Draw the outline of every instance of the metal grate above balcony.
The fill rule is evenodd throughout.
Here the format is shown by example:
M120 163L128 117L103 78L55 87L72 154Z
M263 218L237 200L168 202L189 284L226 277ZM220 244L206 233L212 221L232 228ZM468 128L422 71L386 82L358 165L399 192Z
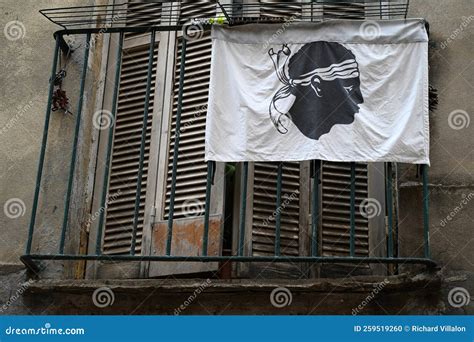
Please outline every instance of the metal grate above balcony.
M343 1L329 0L301 1L274 1L268 0L251 3L240 3L224 4L219 1L207 0L199 1L160 1L152 2L134 1L117 4L73 7L65 7L39 10L41 14L49 20L67 30L93 27L99 29L114 27L161 27L164 31L166 26L175 29L195 19L204 24L211 24L215 20L220 18L221 22L232 25L259 22L276 22L290 19L294 21L311 21L341 18L352 19L384 19L407 18L409 0L391 0L387 1L375 0L347 0Z

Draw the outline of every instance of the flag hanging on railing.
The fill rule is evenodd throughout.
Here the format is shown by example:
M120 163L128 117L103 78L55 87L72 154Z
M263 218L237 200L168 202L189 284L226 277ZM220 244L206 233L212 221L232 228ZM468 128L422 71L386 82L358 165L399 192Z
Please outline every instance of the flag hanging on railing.
M317 23L255 24L231 27L214 26L212 30L213 43L210 92L206 128L206 159L223 162L244 161L297 161L317 159L333 161L350 161L369 162L384 161L429 164L428 79L428 39L424 21L419 19L367 21L333 20Z

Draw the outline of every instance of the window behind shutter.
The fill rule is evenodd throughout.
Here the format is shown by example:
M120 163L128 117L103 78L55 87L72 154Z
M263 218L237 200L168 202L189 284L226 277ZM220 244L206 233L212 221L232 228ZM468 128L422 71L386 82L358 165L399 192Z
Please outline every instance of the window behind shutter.
M139 162L142 128L148 64L148 55L149 45L123 50L123 58L115 126L109 185L109 202L106 214L103 249L104 254L128 254L130 251ZM137 239L136 253L141 253L141 239L143 228L144 211L147 183L148 160L150 155L150 141L153 116L153 97L155 81L153 77L147 131L140 211ZM158 50L158 44L155 46L154 73L156 68Z

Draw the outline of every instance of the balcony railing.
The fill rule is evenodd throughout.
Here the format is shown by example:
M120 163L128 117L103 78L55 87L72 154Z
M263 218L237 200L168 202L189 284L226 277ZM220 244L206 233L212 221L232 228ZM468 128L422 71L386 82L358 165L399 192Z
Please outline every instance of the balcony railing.
M128 15L124 5L65 8L41 11L52 21L62 26L64 30L55 33L55 44L51 74L52 81L57 74L58 60L65 43L64 35L84 36L86 41L79 87L78 102L69 169L63 221L59 236L56 237L57 253L32 253L33 240L36 233L36 222L52 112L54 81L50 82L45 121L40 153L32 213L25 255L21 259L32 271L39 272L38 260L70 260L158 262L186 261L204 263L226 261L246 262L311 263L351 263L416 264L435 265L430 256L429 233L429 213L428 166L421 166L423 190L422 202L423 212L423 257L402 257L399 252L398 229L394 215L392 163L385 163L385 194L387 223L385 239L386 255L374 257L356 255L356 163L350 163L350 188L349 251L348 256L327 256L320 252L319 222L321 217L319 198L321 171L321 161L312 161L311 218L310 246L308 255L289 256L282 253L282 219L281 215L282 197L282 180L283 168L281 162L277 168L274 230L275 234L273 255L257 256L245 254L245 222L248 192L249 163L243 163L241 176L239 223L234 229L238 229L235 252L231 255L209 255L209 245L211 189L216 165L210 161L207 165L207 170L201 253L197 255L173 255L172 244L175 222L175 209L177 170L182 122L183 98L186 65L187 41L183 38L181 48L181 62L178 75L176 126L171 163L171 184L165 248L161 255L135 255L140 209L141 180L144 176L145 145L149 116L148 110L152 85L154 58L155 36L158 31L179 31L191 19L175 13L176 2L156 4L169 15L161 16L159 21L145 13L136 13L139 25L129 25L120 17ZM143 100L144 111L139 154L136 195L131 235L131 246L129 254L112 255L103 253L103 246L105 213L101 210L95 239L96 247L86 253L73 255L65 253L66 236L73 228L69 222L74 178L76 174L77 153L83 113L83 104L88 70L90 42L94 35L104 34L113 35L118 38L117 57L122 55L124 36L130 33L147 33L150 37L146 85L146 95ZM264 4L236 5L223 5L211 1L230 24L255 21L254 15L262 12ZM319 1L308 3L277 3L265 4L267 13L278 13L278 9L302 5L299 20L327 18L323 5L334 5L333 1ZM365 7L365 16L381 18L406 17L407 2L378 2L359 2ZM114 126L110 125L108 135L103 186L100 198L100 208L106 208L107 204ZM120 57L115 66L111 115L113 120L116 116L121 68ZM274 20L283 20L277 15L264 17ZM346 1L345 6L357 4L352 1ZM353 16L354 12L347 6L347 11ZM203 29L209 28L206 22ZM114 23L110 27L105 23ZM120 13L119 19L113 20ZM91 23L96 27L90 28Z

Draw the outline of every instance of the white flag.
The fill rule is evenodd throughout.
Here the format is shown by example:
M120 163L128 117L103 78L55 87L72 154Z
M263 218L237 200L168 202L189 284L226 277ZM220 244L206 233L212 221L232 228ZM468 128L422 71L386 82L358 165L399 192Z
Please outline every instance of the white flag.
M332 161L371 162L384 161L429 164L428 79L428 39L424 21L416 19L369 21L335 20L317 23L257 24L230 27L214 26L212 30L213 45L212 52L211 82L206 127L206 160L225 162L246 161L299 161L317 159Z

